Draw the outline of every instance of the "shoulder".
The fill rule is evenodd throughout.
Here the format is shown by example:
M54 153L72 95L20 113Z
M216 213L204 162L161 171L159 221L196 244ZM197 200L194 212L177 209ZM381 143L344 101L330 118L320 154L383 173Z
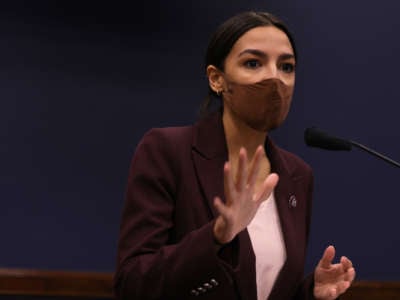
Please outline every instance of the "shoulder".
M149 180L153 182L157 178L163 182L166 186L172 187L176 184L175 180L176 176L183 165L187 164L188 156L191 146L192 126L184 126L180 127L154 128L146 132L138 144L135 150L131 161L130 170L130 179Z
M188 126L173 127L157 128L153 128L146 132L139 143L139 146L145 145L148 146L155 146L153 147L159 146L163 148L170 146L178 146L184 144L188 144L191 142L193 134L193 126L192 125Z
M179 127L153 128L145 133L135 149L134 158L138 158L155 161L161 160L171 160L184 153L190 151L193 132L193 126L181 126Z

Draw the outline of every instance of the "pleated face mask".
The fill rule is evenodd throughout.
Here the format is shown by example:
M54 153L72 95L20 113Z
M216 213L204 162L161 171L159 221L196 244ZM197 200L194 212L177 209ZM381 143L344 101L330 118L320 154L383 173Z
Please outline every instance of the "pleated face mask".
M271 78L252 84L239 84L234 82L228 81L228 90L223 92L224 105L227 105L234 115L243 121L250 127L258 131L266 132L276 128L281 125L286 118L289 111L293 92L293 87L287 85L279 79Z

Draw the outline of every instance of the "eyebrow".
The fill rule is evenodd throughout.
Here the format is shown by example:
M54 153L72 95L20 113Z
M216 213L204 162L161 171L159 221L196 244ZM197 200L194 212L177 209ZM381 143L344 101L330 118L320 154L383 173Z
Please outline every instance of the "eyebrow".
M255 55L256 56L263 57L263 58L268 56L263 52L259 50L253 49L246 49L240 53L239 54L238 56L240 57L241 56L248 53L251 54Z
M251 54L259 57L266 58L267 56L267 54L262 51L255 49L245 49L245 50L240 53L239 53L238 57L239 57L245 54ZM292 54L289 53L285 53L281 55L278 57L281 59L295 59L295 56Z
M285 53L285 54L280 55L280 58L284 60L289 59L295 59L295 58L294 54Z

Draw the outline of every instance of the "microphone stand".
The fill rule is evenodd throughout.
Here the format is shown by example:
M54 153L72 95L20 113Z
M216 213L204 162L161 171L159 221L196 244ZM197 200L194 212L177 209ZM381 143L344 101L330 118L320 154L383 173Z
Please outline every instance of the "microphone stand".
M400 163L397 162L367 147L361 144L350 140L350 142L352 145L357 147L369 153L378 157L391 164L400 168Z

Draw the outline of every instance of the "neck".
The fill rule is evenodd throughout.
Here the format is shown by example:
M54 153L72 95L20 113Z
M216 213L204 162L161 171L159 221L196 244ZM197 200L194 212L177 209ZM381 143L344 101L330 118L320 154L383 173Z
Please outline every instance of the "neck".
M230 159L231 158L237 157L241 147L245 148L248 154L248 158L251 159L256 151L257 147L261 145L264 146L268 132L264 132L253 129L243 122L235 117L224 109L222 119L224 127L226 138L229 155Z

